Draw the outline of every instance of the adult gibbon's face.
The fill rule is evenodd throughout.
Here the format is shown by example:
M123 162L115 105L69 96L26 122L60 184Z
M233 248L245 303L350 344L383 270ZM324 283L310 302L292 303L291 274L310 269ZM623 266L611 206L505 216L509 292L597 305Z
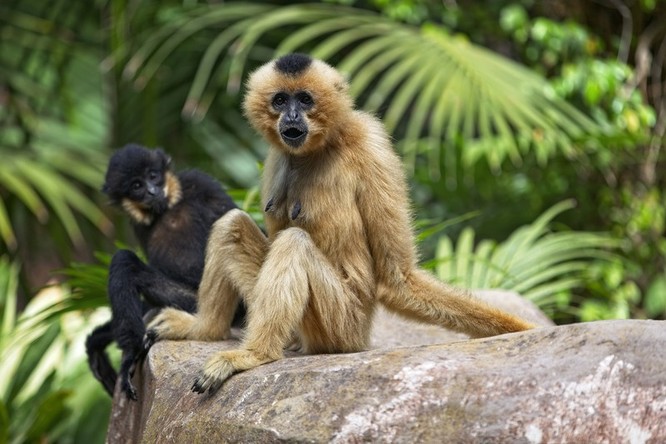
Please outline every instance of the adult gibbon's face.
M325 63L303 54L289 54L262 66L251 75L247 85L247 91L244 102L245 115L253 126L276 148L293 155L306 155L325 149L346 124L352 110L353 104L348 94L346 82L341 74Z
M309 130L306 114L308 110L312 109L314 105L314 101L311 95L305 91L299 91L294 94L286 92L278 92L273 98L271 105L275 110L279 112L278 131L283 141L292 148L298 148L306 141Z

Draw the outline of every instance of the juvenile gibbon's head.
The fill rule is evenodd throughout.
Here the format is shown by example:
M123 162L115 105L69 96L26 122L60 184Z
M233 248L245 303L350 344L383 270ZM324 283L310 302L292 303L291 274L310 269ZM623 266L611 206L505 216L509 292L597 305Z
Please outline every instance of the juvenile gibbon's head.
M110 198L111 204L120 206L125 210L135 223L149 225L153 222L155 218L177 203L182 197L181 187L178 179L170 170L171 159L160 149L151 150L136 144L128 144L113 154L109 162L102 191Z
M353 103L349 94L347 82L339 72L324 62L303 54L296 53L283 56L264 65L255 71L248 80L244 106L245 115L253 126L275 147L294 155L301 155L314 152L326 147L328 142L332 140L344 126L351 116Z

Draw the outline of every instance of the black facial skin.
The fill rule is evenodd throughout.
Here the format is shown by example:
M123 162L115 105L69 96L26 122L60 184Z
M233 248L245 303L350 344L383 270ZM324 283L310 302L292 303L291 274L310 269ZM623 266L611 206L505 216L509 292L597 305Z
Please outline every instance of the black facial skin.
M156 216L160 215L168 209L168 202L164 192L166 174L170 167L170 157L159 149L151 150L136 144L129 144L114 153L110 160L102 190L110 199L112 204L119 205L125 198L140 205Z
M305 113L314 107L314 100L310 94L304 91L299 91L293 94L285 92L279 92L273 97L272 104L273 108L280 113L280 118L278 128L283 141L292 148L298 148L305 142L308 132L308 127L305 117Z
M165 171L160 171L153 169L149 169L142 174L144 175L134 178L130 183L130 188L127 194L130 199L136 202L140 202L157 214L161 214L166 211L168 204L164 191Z

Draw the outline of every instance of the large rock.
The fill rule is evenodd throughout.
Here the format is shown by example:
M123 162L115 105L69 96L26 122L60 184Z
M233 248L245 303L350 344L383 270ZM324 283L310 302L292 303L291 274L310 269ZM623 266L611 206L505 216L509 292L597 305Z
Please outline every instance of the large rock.
M663 352L666 339L666 321L606 321L541 329L477 340L464 340L436 345L384 348L353 354L306 356L292 354L287 358L231 377L215 395L199 395L189 391L196 374L211 354L238 346L236 340L215 343L167 341L155 344L135 382L139 388L140 402L130 402L117 391L107 438L110 443L144 442L148 443L295 442L565 442L666 442L666 357Z

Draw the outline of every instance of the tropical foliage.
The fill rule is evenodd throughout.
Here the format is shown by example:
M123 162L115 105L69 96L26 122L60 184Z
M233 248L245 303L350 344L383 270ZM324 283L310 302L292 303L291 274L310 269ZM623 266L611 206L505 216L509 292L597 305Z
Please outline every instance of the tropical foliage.
M62 316L56 316L59 304L68 298L66 290L56 287L40 292L16 317L18 267L3 257L0 261L0 310L1 320L0 353L2 357L0 367L3 377L0 383L0 442L16 443L46 441L71 442L100 442L110 410L110 401L106 395L100 392L97 383L89 377L83 344L87 330L108 316L107 310L98 310L92 315L83 317L80 313L72 312Z
M276 2L136 1L9 0L0 3L0 259L1 369L5 376L0 387L0 442L102 442L110 402L87 371L82 345L86 332L105 318L107 265L118 241L133 244L127 223L118 213L108 210L98 190L110 150L130 141L166 148L178 167L201 167L222 180L260 223L256 185L265 148L239 112L244 81L250 70L276 55L292 51L307 52L331 62L347 74L358 105L379 115L390 130L409 173L424 264L444 279L470 287L504 288L519 291L561 322L610 318L666 317L666 204L663 143L666 130L666 98L663 87L666 58L666 1L623 2L502 0L493 2L412 0L330 0L318 3Z
M554 217L563 211L574 206L571 200L555 206L547 211L534 222L515 231L504 241L500 243L487 239L475 243L473 230L467 226L459 235L455 246L448 235L439 238L434 260L436 274L442 279L468 288L487 289L501 288L514 291L537 304L544 311L554 317L571 306L571 290L581 287L585 280L585 271L590 265L589 258L608 259L612 256L604 249L612 246L613 241L609 236L593 233L565 231L553 232L547 229Z

